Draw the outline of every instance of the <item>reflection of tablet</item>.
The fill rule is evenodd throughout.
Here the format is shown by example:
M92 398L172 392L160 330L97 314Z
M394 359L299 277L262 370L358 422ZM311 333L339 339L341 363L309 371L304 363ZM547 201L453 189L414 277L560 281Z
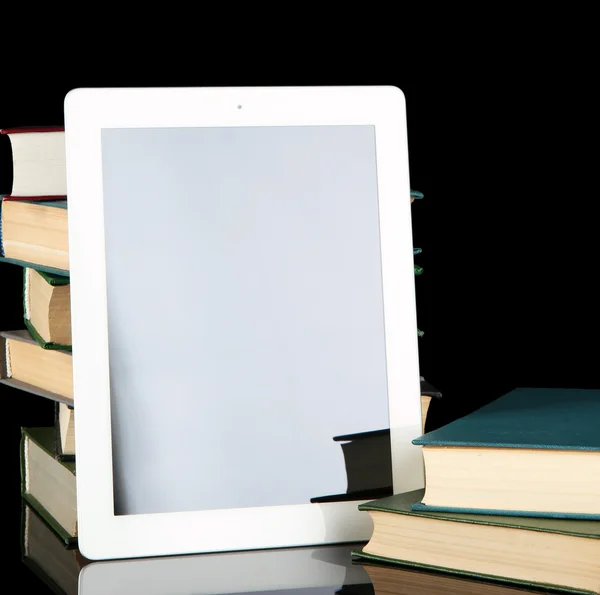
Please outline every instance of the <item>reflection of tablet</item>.
M394 491L423 487L421 452L410 441L421 433L420 398L404 95L395 87L273 88L76 89L68 94L65 105L78 493L79 541L84 555L96 559L323 544L368 539L372 526L355 501L310 504L313 497L344 492L347 482L343 456L333 436L390 428Z
M361 565L352 563L351 548L348 544L326 546L197 555L96 562L85 566L79 576L79 595L203 595L243 595L247 593L270 595L374 595L367 572Z

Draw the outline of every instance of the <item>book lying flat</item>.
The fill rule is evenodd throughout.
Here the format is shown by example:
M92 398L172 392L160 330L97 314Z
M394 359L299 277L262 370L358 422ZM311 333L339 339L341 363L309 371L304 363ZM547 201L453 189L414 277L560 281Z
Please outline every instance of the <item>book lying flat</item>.
M54 275L66 277L68 279L70 274L69 270L56 268L18 259L10 258L0 255L0 262L1 263L13 264L22 267L30 267L36 270ZM0 231L0 254L2 246L1 237L1 228Z
M3 199L0 215L1 234L0 239L0 256L22 263L30 263L60 271L68 271L69 267L68 236L68 216L66 200L43 201L22 200L10 201Z
M48 350L40 346L26 329L13 331L0 331L0 383L8 385L52 400L62 402L68 405L74 406L73 391L72 364L72 351Z
M559 589L596 594L600 593L600 522L585 520L464 514L412 510L412 505L421 500L424 490L417 490L358 505L359 510L370 513L373 523L372 537L367 544L352 553L358 559L408 567L420 567L447 573L541 588Z
M75 467L75 462L61 462L55 459L55 427L21 428L21 491L23 499L39 514L65 544L74 545L77 541L77 509Z
M467 415L412 441L423 447L426 481L426 489L422 502L415 504L415 509L446 510L458 512L595 519L600 520L600 434L597 427L600 416L600 390L556 388L518 388Z
M44 126L40 127L22 127L1 129L0 133L7 136L11 145L13 177L12 188L10 194L3 196L4 200L19 200L23 199L41 201L66 198L66 166L65 133L63 126Z

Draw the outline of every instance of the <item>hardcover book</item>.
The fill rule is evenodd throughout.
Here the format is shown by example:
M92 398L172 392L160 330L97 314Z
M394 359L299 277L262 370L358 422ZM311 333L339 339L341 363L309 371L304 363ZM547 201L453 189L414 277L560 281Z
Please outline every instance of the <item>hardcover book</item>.
M75 461L75 439L74 416L74 407L56 401L55 406L55 429L56 433L55 440L55 457L60 461Z
M557 589L599 594L600 590L600 522L587 520L465 514L422 511L413 510L411 506L422 499L423 490L417 490L358 505L359 510L369 513L373 521L372 537L365 546L352 551L356 559L406 567L417 567L447 573L528 586L543 589Z
M61 462L55 459L55 429L51 427L39 427L35 428L21 428L21 490L23 499L35 510L62 540L65 544L72 545L77 542L77 512L75 466L74 462Z
M66 198L66 173L65 138L64 126L43 126L41 127L30 127L8 128L0 130L0 134L6 135L11 143L13 178L11 193L4 196L4 200L19 200L23 199L41 201Z
M73 406L72 351L52 350L45 349L38 344L26 329L14 331L0 331L0 382L37 395Z
M414 444L423 446L426 486L423 501L415 504L415 509L446 510L450 511L531 516L546 516L584 518L600 520L600 433L597 428L600 417L600 390L556 388L518 388L473 412L442 427L413 440Z
M34 269L30 267L23 267L23 300L24 322L32 337L45 349L54 349L71 350L70 278L63 276L55 275Z
M0 255L8 260L22 264L30 264L49 269L63 275L68 275L69 265L68 238L68 217L66 200L43 201L20 200L16 201L8 201L4 199L1 206L0 219L1 232L0 239Z

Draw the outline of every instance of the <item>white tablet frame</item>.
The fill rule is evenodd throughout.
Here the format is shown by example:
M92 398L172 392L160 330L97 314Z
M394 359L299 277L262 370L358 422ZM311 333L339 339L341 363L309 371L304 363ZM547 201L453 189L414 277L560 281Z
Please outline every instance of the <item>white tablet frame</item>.
M362 541L370 538L372 527L368 515L357 511L358 501L119 516L113 515L113 489L104 232L101 133L102 128L358 125L375 126L388 389L394 493L421 488L425 484L421 450L410 441L421 434L420 392L405 97L400 89L392 86L342 86L334 87L128 88L85 88L70 90L65 99L65 120L69 222L74 391L76 407L76 444L79 548L91 560L269 548Z

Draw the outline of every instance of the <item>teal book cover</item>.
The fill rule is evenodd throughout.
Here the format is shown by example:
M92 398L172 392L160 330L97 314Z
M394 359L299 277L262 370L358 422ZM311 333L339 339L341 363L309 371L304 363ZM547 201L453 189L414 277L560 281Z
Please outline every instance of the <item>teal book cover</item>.
M413 444L428 447L503 449L515 449L531 451L565 451L578 452L587 457L594 453L600 453L600 433L597 426L600 415L600 390L576 388L517 388L475 411L442 427L413 440ZM540 504L536 509L516 510L507 490L504 498L494 498L498 502L512 502L511 506L497 507L449 506L440 501L434 505L420 502L411 506L414 511L430 511L473 514L495 514L528 517L563 518L600 520L599 506L582 505L593 482L580 474L571 475L570 481L576 481L584 491L570 490L560 490L565 495L573 491L580 495L576 497L570 494L572 509L549 509ZM555 476L565 477L565 468L561 474L559 461L544 463ZM551 477L545 471L545 467L541 467L543 479L536 481L549 482ZM509 484L523 475L508 473ZM553 493L554 488L545 483L544 493ZM532 467L529 477L538 477L536 469Z
M475 411L446 425L412 440L415 445L515 448L600 451L600 434L598 422L600 418L600 389L558 388L517 388Z

